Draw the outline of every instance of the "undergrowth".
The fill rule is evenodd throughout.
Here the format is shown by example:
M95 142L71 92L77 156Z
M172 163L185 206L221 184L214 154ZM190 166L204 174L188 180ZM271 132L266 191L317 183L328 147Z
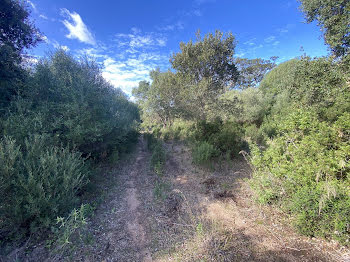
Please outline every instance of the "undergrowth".
M269 145L265 151L261 151L257 146L253 147L252 162L256 169L251 184L257 193L258 200L262 203L276 204L293 215L295 225L301 233L311 236L331 237L348 244L350 240L350 195L349 191L350 183L349 177L350 167L350 113L344 113L335 123L331 124L319 120L315 112L303 110L296 110L278 124L278 135L268 141Z

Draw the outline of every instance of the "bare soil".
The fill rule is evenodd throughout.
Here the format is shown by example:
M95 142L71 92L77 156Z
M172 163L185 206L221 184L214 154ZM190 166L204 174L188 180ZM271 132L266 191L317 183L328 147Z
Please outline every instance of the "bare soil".
M229 163L218 160L210 169L193 165L189 148L182 142L165 142L167 157L164 176L159 177L150 170L150 154L147 150L144 142L141 138L134 155L120 164L106 169L103 175L106 179L99 186L106 190L103 199L83 232L88 240L74 243L69 251L58 253L47 251L38 252L34 249L32 253L19 259L8 258L8 261L129 261L137 262L160 261L325 261L350 261L350 251L335 242L300 236L291 226L291 219L272 207L260 206L253 201L254 197L247 180L251 174L251 170L244 158L238 158Z

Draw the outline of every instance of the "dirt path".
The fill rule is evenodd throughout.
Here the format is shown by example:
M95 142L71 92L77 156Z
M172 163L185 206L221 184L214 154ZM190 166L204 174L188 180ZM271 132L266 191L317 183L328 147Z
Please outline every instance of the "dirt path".
M139 248L140 252L138 256L139 261L143 261L147 262L152 261L151 254L147 246L148 240L143 226L141 222L140 223L141 214L139 210L140 209L140 205L138 189L135 187L134 182L138 174L138 170L135 168L142 165L142 161L144 161L144 156L140 155L142 156L137 157L134 169L130 172L130 176L127 182L128 187L126 191L126 195L127 209L126 216L128 217L127 222L127 228L129 233L132 237L134 244Z
M105 183L100 183L105 189L105 195L94 216L90 221L84 234L84 239L63 256L53 256L45 261L118 261L122 262L175 261L291 261L299 262L306 261L350 261L350 252L336 244L317 239L312 239L300 236L290 226L290 220L273 209L259 206L252 201L252 193L245 179L250 176L250 168L243 159L236 159L231 164L217 162L214 169L199 168L193 165L189 149L183 143L165 143L167 158L164 176L159 177L149 169L150 153L146 148L145 143L141 138L135 153L126 161L122 162L103 174Z
M151 201L152 197L152 180L149 175L149 160L150 154L145 148L144 142L141 138L134 153L126 162L125 160L120 163L114 168L108 171L104 175L110 183L105 189L106 195L103 202L95 211L95 215L89 223L85 235L89 235L91 240L90 243L83 242L78 246L74 246L74 252L64 256L59 259L65 261L105 261L136 262L134 261L147 262L152 261L151 252L149 248L150 242L148 230L144 217L146 216L145 203Z

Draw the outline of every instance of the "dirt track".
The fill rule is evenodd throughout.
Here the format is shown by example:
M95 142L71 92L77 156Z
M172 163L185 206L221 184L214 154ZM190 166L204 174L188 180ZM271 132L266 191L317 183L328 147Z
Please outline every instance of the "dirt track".
M193 165L189 149L182 143L165 143L167 158L164 177L158 177L149 169L150 154L144 142L141 138L134 154L115 166L105 170L101 186L105 192L104 200L98 207L83 234L90 240L72 244L72 250L59 255L52 253L46 261L118 261L122 262L177 261L293 261L297 262L308 261L350 261L349 251L333 243L318 239L312 239L300 236L290 225L290 220L272 208L259 206L253 200L252 193L246 180L250 175L251 171L244 159L236 159L230 163L217 162L213 168L200 168ZM44 261L33 253L27 261Z

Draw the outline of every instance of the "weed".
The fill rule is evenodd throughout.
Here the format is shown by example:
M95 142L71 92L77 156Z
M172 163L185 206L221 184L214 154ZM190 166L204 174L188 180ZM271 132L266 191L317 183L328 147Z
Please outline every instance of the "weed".
M157 181L155 185L154 191L154 195L157 200L165 200L167 196L167 192L169 191L170 187L170 185L166 183Z
M216 155L216 151L217 152L213 145L212 145L207 142L200 142L196 144L192 152L193 163L198 164L198 165L209 164L209 160Z

